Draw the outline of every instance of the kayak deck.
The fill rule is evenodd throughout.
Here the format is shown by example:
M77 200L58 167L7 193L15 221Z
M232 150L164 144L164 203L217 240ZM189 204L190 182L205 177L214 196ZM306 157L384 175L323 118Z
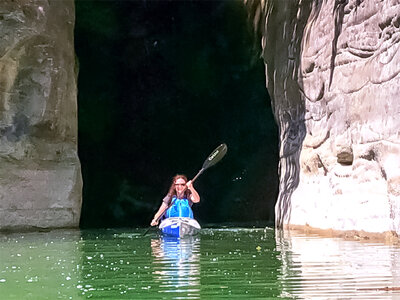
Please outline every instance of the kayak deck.
M195 219L186 217L173 217L162 220L159 228L163 234L169 236L180 237L191 236L196 234L200 231L201 227Z

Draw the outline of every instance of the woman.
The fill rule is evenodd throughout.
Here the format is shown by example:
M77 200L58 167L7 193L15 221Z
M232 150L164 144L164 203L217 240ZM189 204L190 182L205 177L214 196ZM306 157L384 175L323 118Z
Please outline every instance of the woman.
M193 218L193 214L191 208L192 204L200 202L200 197L198 193L193 186L191 181L187 181L187 177L185 175L181 175L177 174L173 179L168 194L164 198L162 203L159 209L152 220L150 225L153 226L157 225L160 218L166 210L166 217L189 217Z

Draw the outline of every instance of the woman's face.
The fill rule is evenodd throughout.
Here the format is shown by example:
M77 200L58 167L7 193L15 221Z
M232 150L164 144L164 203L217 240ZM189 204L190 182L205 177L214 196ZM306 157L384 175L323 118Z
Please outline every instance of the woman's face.
M178 194L179 194L185 191L187 187L186 185L186 181L182 178L178 178L175 182L175 189Z

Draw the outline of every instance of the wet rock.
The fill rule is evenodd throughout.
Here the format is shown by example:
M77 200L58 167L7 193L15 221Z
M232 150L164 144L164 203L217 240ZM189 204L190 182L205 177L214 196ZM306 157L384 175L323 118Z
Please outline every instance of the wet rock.
M281 227L286 224L303 225L307 224L317 228L332 228L338 230L363 230L371 232L400 231L400 120L400 31L399 27L400 1L385 1L377 2L373 0L327 1L255 1L247 0L251 13L262 10L263 14L254 13L252 17L263 16L254 24L260 24L262 37L263 57L266 67L267 87L271 97L275 116L280 128L280 192L276 207L276 224Z
M74 2L70 0L39 0L35 1L17 0L5 0L0 2L0 161L0 228L59 227L76 227L79 223L82 184L79 160L77 154L77 96L73 31L74 27Z

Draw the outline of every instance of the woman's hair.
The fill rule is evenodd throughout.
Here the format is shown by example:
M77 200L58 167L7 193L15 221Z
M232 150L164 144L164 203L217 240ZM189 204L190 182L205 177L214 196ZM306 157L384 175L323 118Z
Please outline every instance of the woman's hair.
M176 196L175 183L178 179L182 179L187 183L188 181L186 176L182 174L177 174L172 178L172 182L167 195L172 198L174 196ZM185 195L187 199L191 193L187 188L184 192L184 196Z

